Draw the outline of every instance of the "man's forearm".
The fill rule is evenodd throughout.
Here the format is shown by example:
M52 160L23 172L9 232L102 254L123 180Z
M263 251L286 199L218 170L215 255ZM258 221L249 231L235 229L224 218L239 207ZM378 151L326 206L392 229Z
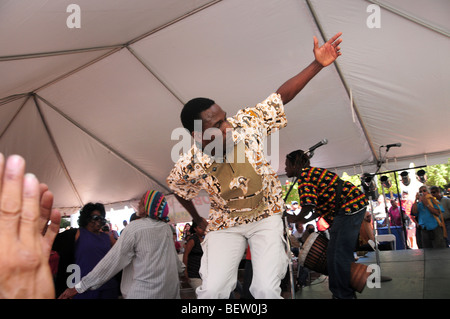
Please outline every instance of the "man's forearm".
M310 80L322 70L323 66L315 60L313 62L298 74L287 81L278 89L276 93L280 94L283 104L286 104L292 100L306 85Z
M124 236L119 243L118 241L87 275L85 275L79 283L75 287L78 293L82 293L90 289L97 289L104 284L127 265L131 262L133 256L131 248L127 239Z
M441 213L440 209L436 209L432 204L427 206L426 206L430 212L434 215L438 217L440 217Z
M176 199L180 202L180 203L188 212L194 220L195 221L198 223L198 221L202 218L198 213L196 208L192 202L192 201L185 200L185 199L175 194Z
M306 224L304 223L306 223L320 216L315 212L312 212L312 209L309 210L305 211L300 213L298 216L299 217L298 222ZM303 208L302 209L303 211Z
M417 203L418 202L414 202L411 208L411 214L413 215L417 215L418 210Z

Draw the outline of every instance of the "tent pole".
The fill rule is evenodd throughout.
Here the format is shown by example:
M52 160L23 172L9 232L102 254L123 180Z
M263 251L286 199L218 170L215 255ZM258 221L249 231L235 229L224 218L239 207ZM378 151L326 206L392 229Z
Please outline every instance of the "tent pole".
M134 50L129 47L127 47L127 48L132 55L152 74L166 89L183 105L186 103L168 86L159 76L155 74L152 70L137 54Z
M0 134L0 139L1 139L10 126L14 121L15 119L18 115L29 99L30 97L30 95L28 95L25 100L14 115L5 127L5 128Z
M65 55L82 53L99 51L106 50L115 50L123 48L123 45L113 45L111 46L96 47L86 48L75 49L69 50L57 51L45 52L25 54L20 55L4 56L0 56L0 62L28 59L57 56Z
M355 113L362 130L371 150L373 156L377 163L379 160L372 142L364 123L362 120L360 113L353 99L353 109ZM312 16L320 33L323 40L326 41L326 37L320 22L312 5L309 0L305 0ZM348 85L345 79L339 66L337 61L335 61L334 64L336 68L338 74L343 85L346 90L348 97L350 98L351 93Z
M13 102L22 98L29 98L30 94L31 93L19 93L21 94L16 94L8 96L5 97L0 99L0 106Z
M215 0L205 4L200 7L193 10L179 17L160 26L133 39L125 44L126 48L127 47L153 34L162 30L191 16L218 3L222 1L223 0Z
M404 18L408 20L435 32L436 32L447 37L450 37L450 33L445 30L441 29L426 22L410 15L400 10L394 8L386 4L379 2L381 1L369 0L365 0L371 3L379 6L388 11Z
M138 171L145 176L153 181L157 184L163 189L168 192L170 192L167 186L163 185L157 180L127 158L119 152L101 140L96 136L83 127L78 123L71 118L56 107L42 97L36 94L36 97L43 101L46 104L63 117L75 126L93 139L109 151L115 155L120 159Z
M43 114L40 106L35 94L32 94L34 102L39 114L44 127L52 145L52 147L61 166L63 171L65 174L81 206L83 206L83 202L74 183L66 166L56 143L54 137L49 128L46 120Z
M115 53L119 51L124 47L120 46L112 50L107 52L99 57L98 57L91 61L84 64L79 67L68 72L52 80L33 90L33 92L36 92L56 83L80 71L98 62Z

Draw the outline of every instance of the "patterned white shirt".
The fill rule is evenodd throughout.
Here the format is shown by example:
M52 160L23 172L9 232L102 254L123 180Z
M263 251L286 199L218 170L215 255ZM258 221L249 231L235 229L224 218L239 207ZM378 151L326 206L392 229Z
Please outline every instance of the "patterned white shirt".
M187 200L191 200L199 194L200 190L204 190L209 194L211 206L208 218L208 226L207 231L213 231L257 221L275 214L282 212L284 204L281 184L275 171L270 165L264 155L264 138L273 132L287 125L287 120L285 115L283 103L279 94L273 93L267 99L253 107L242 109L235 116L227 119L233 128L232 133L234 145L245 145L245 158L260 178L261 189L257 193L259 202L258 209L241 209L239 214L237 209L233 208L230 201L224 198L223 188L233 190L241 187L243 195L248 191L245 183L245 176L236 176L229 185L221 185L218 178L212 173L217 165L212 157L206 154L195 145L178 160L167 179L170 189L179 196ZM244 199L246 196L240 196L235 200Z

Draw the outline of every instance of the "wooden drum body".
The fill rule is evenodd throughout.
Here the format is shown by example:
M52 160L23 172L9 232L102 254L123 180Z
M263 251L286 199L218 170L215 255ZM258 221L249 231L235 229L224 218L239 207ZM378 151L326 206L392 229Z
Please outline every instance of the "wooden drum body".
M299 253L298 260L299 264L309 269L328 276L327 263L327 256L326 258L328 243L328 239L324 236L318 233L311 233ZM367 266L363 264L353 263L351 265L351 275L350 284L353 289L360 293L361 293L366 285L367 278L370 274L367 270Z
M327 266L327 258L326 256L328 243L328 239L324 236L318 233L314 232L309 235L306 241L303 245L299 253L298 260L299 264L307 268L322 274L328 275Z

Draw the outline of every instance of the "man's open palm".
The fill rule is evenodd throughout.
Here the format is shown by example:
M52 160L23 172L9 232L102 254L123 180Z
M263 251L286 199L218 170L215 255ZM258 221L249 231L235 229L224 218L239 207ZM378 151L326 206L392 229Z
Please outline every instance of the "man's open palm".
M343 41L339 38L342 34L342 32L339 32L328 41L319 48L318 40L314 35L314 54L316 61L320 63L321 65L325 67L329 65L335 61L337 57L341 55L339 44Z

